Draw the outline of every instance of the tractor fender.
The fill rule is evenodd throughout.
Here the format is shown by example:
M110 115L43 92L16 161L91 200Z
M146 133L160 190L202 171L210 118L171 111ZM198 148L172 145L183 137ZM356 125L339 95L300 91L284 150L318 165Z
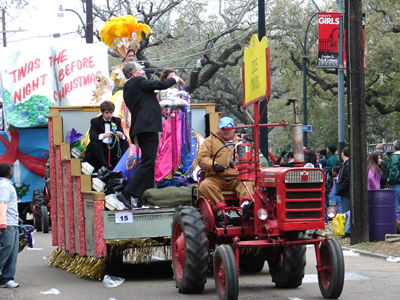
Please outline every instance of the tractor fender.
M214 232L215 228L215 223L213 211L207 199L202 196L200 197L199 197L196 203L196 207L200 209L200 212L203 216L203 221L206 227L206 234L207 236Z

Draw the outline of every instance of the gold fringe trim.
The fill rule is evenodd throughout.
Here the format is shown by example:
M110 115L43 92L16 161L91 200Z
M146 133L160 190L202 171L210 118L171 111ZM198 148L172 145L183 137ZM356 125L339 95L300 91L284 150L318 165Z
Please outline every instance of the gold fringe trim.
M102 280L105 274L106 264L106 258L99 258L88 256L80 256L77 254L69 254L69 251L56 249L53 252L50 258L48 259L47 264L51 266L66 269L68 272L76 274L78 277L82 277L92 279Z
M123 260L123 258L133 264L144 263L150 263L154 255L158 256L163 255L167 260L171 255L170 237L164 237L156 241L150 238L122 240L107 240L108 248L108 257L98 258L91 256L79 256L79 254L71 254L67 251L58 249L54 250L47 262L48 265L64 269L82 278L88 278L94 280L102 280L105 274L107 264L117 260ZM263 248L247 248L245 249L240 249L240 256L251 257L257 256L263 254Z
M48 265L53 266L54 266L55 262L57 261L59 257L63 252L61 249L60 251L57 247L56 251L55 249L47 262Z
M243 248L241 249L240 250L240 255L243 256L255 257L256 256L263 255L264 249L265 248Z
M106 241L109 246L109 251L108 256L114 258L118 257L122 257L126 260L133 264L144 263L142 262L149 263L152 259L152 257L158 254L162 254L166 258L171 257L170 237L164 237L160 240L155 240L151 238L136 239L122 240L118 240Z
M48 265L59 268L65 269L69 272L83 278L102 280L105 274L107 263L110 263L114 260L122 260L124 258L131 263L135 264L144 262L149 264L154 255L158 255L162 254L166 259L171 256L170 237L165 237L155 240L150 238L106 241L108 245L108 250L109 252L107 257L99 258L91 256L79 256L79 254L71 254L67 251L58 249L54 250L47 262Z
M265 248L259 247L257 248L243 248L239 249L239 253L240 257L253 257L260 256L264 255ZM234 249L233 244L229 244L233 251ZM217 244L216 243L215 248L220 245L221 244Z

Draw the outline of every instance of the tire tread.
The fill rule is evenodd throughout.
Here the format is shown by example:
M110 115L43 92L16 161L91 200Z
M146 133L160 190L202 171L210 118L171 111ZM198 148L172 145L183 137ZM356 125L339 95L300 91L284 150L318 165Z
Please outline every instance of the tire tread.
M35 208L34 219L34 227L39 231L43 230L42 229L42 225L41 222L42 216L41 207L45 205L45 195L43 190L42 189L38 189L33 191L33 204Z
M306 264L306 248L303 244L299 246L289 246L283 247L283 265L280 274L276 269L275 265L268 258L268 262L272 279L272 280L278 288L295 288L301 285L304 275L304 271Z
M179 280L174 271L174 276L176 283L176 285L181 293L186 294L199 293L203 291L207 278L207 273L208 267L207 263L208 253L207 247L208 241L205 231L206 227L203 222L203 217L198 210L193 207L183 207L176 210L173 223L172 224L172 234L174 231L175 225L178 221L181 225L184 233L185 245L185 261L184 272L182 280ZM172 265L174 270L174 259Z

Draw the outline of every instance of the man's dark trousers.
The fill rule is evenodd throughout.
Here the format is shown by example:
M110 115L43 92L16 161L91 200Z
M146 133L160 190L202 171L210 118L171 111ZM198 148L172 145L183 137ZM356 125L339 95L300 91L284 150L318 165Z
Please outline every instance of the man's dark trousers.
M88 161L94 168L96 170L100 169L101 167L106 166L112 171L118 162L121 159L117 157L118 151L118 147L117 143L113 148L109 149L108 144L104 143L100 140L98 141L91 141L90 143L92 144L90 148L91 155ZM129 143L125 140L120 139L120 143L121 153L120 152L121 158L125 152L129 147ZM110 153L110 161L111 167L108 163L109 151Z
M128 193L132 196L136 198L140 198L143 192L148 189L154 187L155 173L154 168L158 150L159 136L158 132L143 132L137 134L138 141L141 152L141 161L138 166L128 184L124 190L124 192ZM131 141L134 142L134 137L131 135Z

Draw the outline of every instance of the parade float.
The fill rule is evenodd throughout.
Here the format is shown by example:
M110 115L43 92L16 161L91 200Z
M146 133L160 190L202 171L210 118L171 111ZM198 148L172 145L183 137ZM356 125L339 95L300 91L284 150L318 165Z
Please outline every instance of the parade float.
M195 182L196 156L202 140L209 132L218 130L219 114L215 112L215 104L191 104L188 93L179 89L170 89L160 93L160 107L163 117L163 130L161 134L155 171L155 189L149 189L163 192L169 191L168 196L160 195L164 199L185 199L178 203L169 203L154 202L154 191L145 192L152 200L143 197L144 208L118 211L107 199L107 193L93 183L97 176L82 166L81 156L76 154L75 143L70 140L72 130L83 135L81 143L83 153L88 141L88 131L91 119L99 114L99 104L106 99L106 93L111 91L116 84L119 90L108 100L116 105L114 115L124 120L125 132L129 132L130 115L124 103L122 89L125 80L121 71L123 63L112 68L110 77L103 71L94 73L95 83L92 87L93 93L79 104L63 105L72 103L74 81L64 88L65 96L59 105L54 105L49 108L48 121L50 195L52 238L52 245L57 247L48 261L49 265L62 268L79 276L94 279L102 279L106 272L111 274L121 268L124 259L132 263L150 262L154 255L168 260L170 253L170 226L175 207L182 204L190 204L192 198L191 189L168 186L172 183ZM111 43L105 40L123 59L130 49L138 51L140 33L148 34L150 29L142 26L129 16L112 19L105 27L111 31L116 30L121 22L125 26L131 22L135 23L122 35L112 37ZM113 171L123 173L124 179L129 180L140 160L140 150L133 143ZM56 74L67 76L67 66L60 66ZM104 36L109 37L105 30L101 30ZM161 189L163 185L168 187Z

